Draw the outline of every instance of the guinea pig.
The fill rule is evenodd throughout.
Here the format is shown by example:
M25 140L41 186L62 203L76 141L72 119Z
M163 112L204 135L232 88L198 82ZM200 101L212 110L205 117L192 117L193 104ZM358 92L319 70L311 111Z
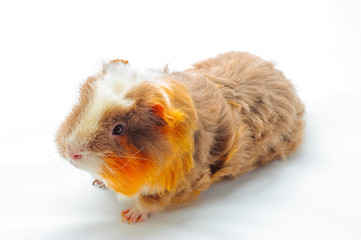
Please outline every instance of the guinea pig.
M150 214L178 204L189 202L212 184L225 178L233 178L249 172L276 159L283 159L302 143L304 124L304 107L291 83L274 65L246 52L228 52L195 64L189 69L179 72L140 70L123 60L114 60L105 64L101 72L88 78L80 89L79 100L58 130L56 140L60 155L77 168L87 171L96 178L95 182L107 187L117 194L134 200L134 206L122 212L123 221L133 223L145 220Z

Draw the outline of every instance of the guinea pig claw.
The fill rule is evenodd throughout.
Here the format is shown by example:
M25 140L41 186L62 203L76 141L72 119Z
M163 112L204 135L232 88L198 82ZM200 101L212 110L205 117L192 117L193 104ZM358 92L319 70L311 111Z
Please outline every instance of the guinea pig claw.
M130 211L132 209L127 209L123 211L122 211L121 215L122 217Z
M132 224L144 221L150 215L149 213L145 213L135 208L131 208L131 209L124 210L121 215L122 217L122 222L125 222L129 224Z
M106 188L105 184L100 180L99 179L95 179L92 184L93 186L97 186L96 185L100 188Z

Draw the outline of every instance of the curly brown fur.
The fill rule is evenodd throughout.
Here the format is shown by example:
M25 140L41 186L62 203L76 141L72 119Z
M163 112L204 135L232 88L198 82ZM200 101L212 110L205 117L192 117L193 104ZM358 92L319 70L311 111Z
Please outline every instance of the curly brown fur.
M218 181L225 177L236 177L251 171L276 159L283 158L295 150L302 143L304 123L303 119L304 109L303 105L297 96L293 86L274 65L248 53L230 52L195 64L193 68L189 69L182 73L172 73L167 78L175 79L187 86L197 111L198 121L197 130L194 135L195 143L194 159L195 165L179 188L178 192L155 198L143 197L142 204L157 204L168 207L170 203L186 202L196 194L207 189L213 182Z

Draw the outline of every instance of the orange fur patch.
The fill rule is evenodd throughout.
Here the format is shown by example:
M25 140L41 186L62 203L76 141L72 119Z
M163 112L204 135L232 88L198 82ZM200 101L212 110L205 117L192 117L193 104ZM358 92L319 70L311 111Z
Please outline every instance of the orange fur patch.
M173 153L167 159L167 164L158 177L151 182L151 186L158 187L160 191L166 190L171 192L175 191L177 185L184 177L186 173L188 173L194 164L192 155L194 147L193 134L195 127L193 119L190 122L188 115L183 111L181 109L170 106L167 108L157 108L157 113L166 121L167 125L165 132L172 147ZM176 93L169 88L163 86L162 88L168 96L171 102L179 102L177 98L181 98L189 103L192 101L189 95L185 90L175 84L174 88L178 90ZM160 99L156 99L155 102L163 101Z
M101 174L102 178L105 179L109 187L118 192L128 196L135 195L144 186L148 187L151 192L163 193L164 191L175 192L178 185L194 165L192 156L194 147L193 134L195 127L195 123L194 119L189 120L189 116L183 110L170 106L166 106L164 99L156 98L153 102L152 111L163 119L167 124L163 129L162 134L166 135L171 148L169 155L160 163L149 158L149 156L144 156L139 150L134 147L129 147L127 156L121 157L113 155L109 155L104 158L105 166ZM177 96L169 89L165 88L165 90L172 102L179 98L185 99L191 101L189 95L185 92L177 92Z
M104 159L106 167L104 167L100 175L108 183L108 187L119 193L121 193L127 196L131 196L138 192L139 188L144 185L147 180L152 177L153 173L156 172L156 167L154 163L149 159L148 159L138 151L135 151L135 154L121 157L114 154L105 155Z
M104 167L101 176L107 183L108 187L119 193L129 196L136 194L142 186L148 186L151 192L156 192L160 193L166 191L174 192L178 184L190 170L193 166L193 162L192 153L194 144L185 138L190 134L186 134L186 130L183 126L179 128L169 128L166 133L173 148L173 153L166 157L165 166L159 166L153 161L134 148L129 152L135 152L135 154L130 154L120 157L115 154L110 154L104 157L106 167Z
M153 161L133 147L128 155L123 157L116 156L116 154L110 154L104 157L106 167L104 167L101 176L107 183L108 187L119 193L121 193L127 196L131 196L139 192L142 186L148 186L151 192L156 192L160 193L166 191L174 192L178 184L190 170L193 166L193 160L192 156L193 148L193 143L187 139L191 132L183 125L179 125L175 128L167 127L165 134L168 136L170 144L172 145L172 153L166 157L164 166L159 166Z

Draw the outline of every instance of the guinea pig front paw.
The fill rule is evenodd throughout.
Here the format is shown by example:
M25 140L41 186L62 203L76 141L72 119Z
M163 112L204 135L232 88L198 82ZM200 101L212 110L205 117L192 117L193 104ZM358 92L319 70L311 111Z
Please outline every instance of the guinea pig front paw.
M99 179L95 179L92 184L93 186L97 186L97 187L106 189L106 185L100 180Z
M151 213L142 211L136 207L132 208L130 208L123 211L122 212L121 217L122 215L122 222L126 222L129 224L134 223L141 222L147 219L150 215L150 214Z

